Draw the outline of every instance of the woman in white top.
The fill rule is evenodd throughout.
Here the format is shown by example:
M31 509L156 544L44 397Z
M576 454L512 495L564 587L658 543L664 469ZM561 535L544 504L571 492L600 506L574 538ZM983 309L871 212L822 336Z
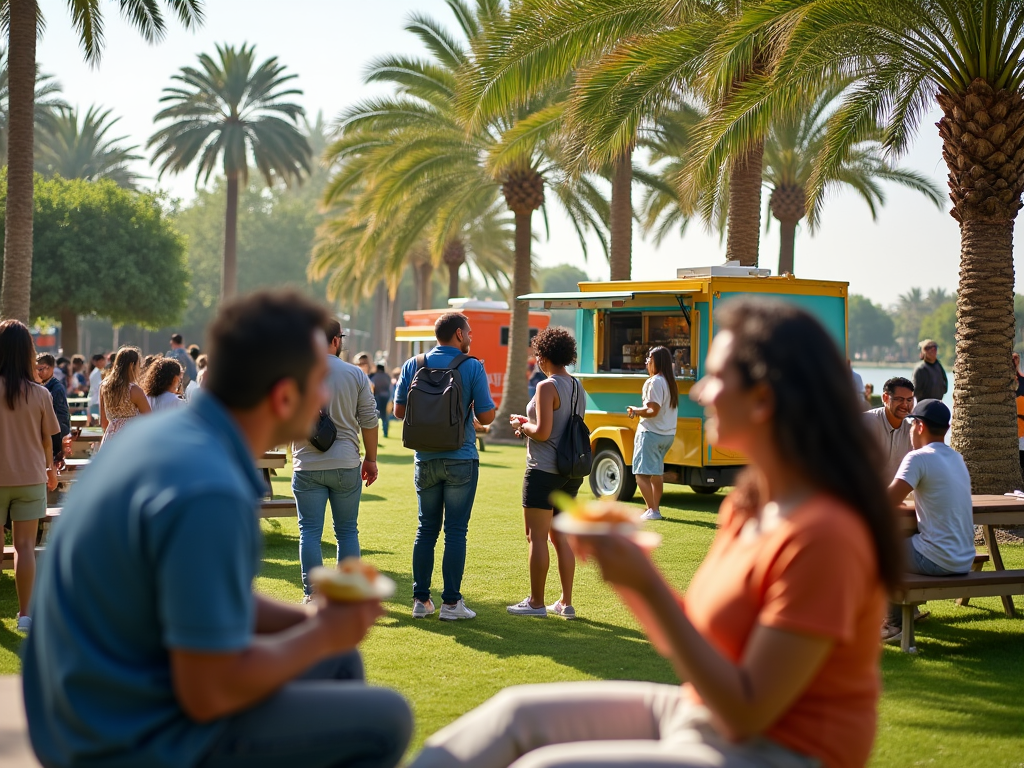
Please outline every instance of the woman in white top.
M663 517L660 512L660 502L663 491L664 460L675 439L678 415L678 388L675 380L672 356L667 348L659 346L650 350L646 363L650 377L645 381L642 391L643 407L628 406L626 410L629 418L639 417L640 421L635 436L632 469L647 507L641 518L645 520L659 520Z
M172 358L160 358L153 361L146 369L142 385L153 412L173 409L186 405L179 395L183 376L182 366L178 361Z

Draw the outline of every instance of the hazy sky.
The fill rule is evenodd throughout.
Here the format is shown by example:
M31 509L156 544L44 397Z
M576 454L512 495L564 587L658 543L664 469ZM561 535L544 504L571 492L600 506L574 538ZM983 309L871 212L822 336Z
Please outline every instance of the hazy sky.
M40 0L48 26L39 44L38 59L43 72L57 76L67 101L84 109L95 103L111 108L120 118L115 135L128 135L130 143L142 146L153 131L152 119L158 110L161 91L180 67L193 64L199 52L213 52L216 43L255 44L259 61L274 55L299 77L293 82L305 92L299 100L312 117L320 110L333 120L342 109L373 92L361 82L368 61L386 53L420 53L418 41L402 28L413 11L431 15L453 28L456 24L442 0L207 0L205 25L196 32L186 32L172 20L165 41L150 47L119 18L114 2L101 3L107 17L105 52L98 68L85 65L63 0ZM887 203L874 223L865 204L851 193L839 194L825 204L820 231L813 239L806 231L797 231L795 261L800 277L850 281L851 290L888 305L911 286L957 288L960 233L946 206L941 211L920 195L890 184L886 187ZM696 225L683 237L667 238L658 249L634 234L633 276L648 279L673 278L677 267L721 263L725 247ZM595 241L586 262L571 226L553 211L551 240L536 244L536 255L543 266L566 262L579 265L595 278L608 279L608 265ZM916 144L901 164L932 176L944 190L946 174L935 124L938 112L924 120ZM186 199L193 194L194 174L157 180L145 161L136 169L176 195ZM761 239L761 266L777 267L779 231L775 221ZM1015 264L1024 252L1018 244L1015 250Z

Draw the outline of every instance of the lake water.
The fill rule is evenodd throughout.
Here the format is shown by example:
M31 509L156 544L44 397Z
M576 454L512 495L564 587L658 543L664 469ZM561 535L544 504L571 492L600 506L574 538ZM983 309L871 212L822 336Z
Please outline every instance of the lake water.
M883 367L863 367L855 364L852 369L860 374L866 384L870 383L874 385L874 391L875 395L881 395L884 382L890 378L901 376L908 379L913 380L912 376L914 365ZM953 381L953 375L951 370L946 370L949 383L949 388L943 400L952 411L953 401L952 397Z

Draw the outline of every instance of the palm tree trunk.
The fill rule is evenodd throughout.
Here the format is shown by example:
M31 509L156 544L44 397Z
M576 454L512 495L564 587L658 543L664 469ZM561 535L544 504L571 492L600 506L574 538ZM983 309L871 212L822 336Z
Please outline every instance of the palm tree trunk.
M732 160L728 207L728 226L726 252L726 259L739 261L742 266L757 266L760 228L762 177L764 142L760 141Z
M434 266L428 259L418 262L416 266L417 288L417 309L430 309L433 299L433 284L432 280Z
M62 351L65 356L69 357L79 351L78 340L78 317L76 312L68 309L63 309L60 314L61 338Z
M394 339L394 329L405 324L400 302L398 289L396 288L393 294L389 295L390 319L389 336L388 343L384 346L387 351L386 364L389 373L395 367L404 359L400 356L399 342Z
M794 274L794 261L795 233L798 220L780 220L780 252L778 270L777 274L782 275L787 273Z
M447 265L449 274L448 297L450 299L459 297L459 277L460 265L452 263Z
M613 164L611 197L610 280L629 280L631 276L631 249L633 214L631 197L632 177L632 150L628 149Z
M961 223L961 265L957 304L957 339L954 372L952 446L963 455L969 469L974 493L1002 493L1021 487L1021 472L1018 459L1015 400L1009 365L1014 335L1013 297L1014 293L1014 273L1012 253L1012 223L990 223L969 218Z
M237 170L227 173L225 233L225 239L222 269L222 278L221 299L228 299L237 294L237 229L239 182Z
M36 70L36 0L9 0L8 76L9 80L8 131L8 162L3 275L0 296L0 319L18 319L26 323L30 322L30 305L33 249L33 173L34 151L34 105Z
M500 439L514 439L513 431L509 423L509 416L514 413L524 413L528 400L527 364L529 344L529 306L524 302L517 301L516 297L530 292L531 283L532 212L516 211L515 216L515 259L510 303L512 308L506 369L503 380L501 400L490 434Z
M386 332L385 328L386 324L385 315L388 293L387 287L384 281L380 281L374 291L373 302L372 324L370 332L369 346L373 349L381 349L382 341L385 337Z

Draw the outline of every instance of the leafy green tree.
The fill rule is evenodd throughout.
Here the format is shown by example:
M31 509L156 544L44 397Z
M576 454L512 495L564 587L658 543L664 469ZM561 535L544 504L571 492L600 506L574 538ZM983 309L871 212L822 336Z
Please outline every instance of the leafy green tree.
M17 318L27 322L30 308L33 248L32 232L35 95L38 71L36 61L36 42L44 20L36 0L7 0L0 7L0 24L8 37L8 118L7 125L9 201L6 210L4 253L5 257L0 300L0 318ZM104 40L103 15L98 0L66 0L87 61L93 64L98 63ZM156 42L164 36L166 27L159 0L116 0L121 14L149 42ZM196 27L202 20L202 0L166 0L166 4L186 28Z
M862 295L850 294L848 302L848 339L851 356L870 356L894 344L894 326L892 317L881 307Z
M66 179L77 178L89 180L108 178L124 188L135 188L139 176L128 168L129 163L143 158L133 153L136 146L124 146L120 143L128 137L108 138L107 134L120 118L110 119L111 112L92 105L81 119L77 109L60 110L40 131L36 148L36 171L46 176L58 175Z
M55 317L60 319L66 354L77 352L78 316L94 314L111 319L115 325L130 323L153 328L175 321L185 306L189 280L183 239L169 222L159 197L123 189L110 180L94 181L37 178L35 189L35 252L31 311L33 317ZM6 177L0 180L0 205L7 206Z
M957 337L952 445L965 456L975 492L1002 492L1021 484L1014 395L1006 386L1006 366L1014 341L1013 307L1014 279L1012 232L1024 188L1024 3L994 0L770 0L761 9L744 15L723 38L721 53L710 64L731 71L731 61L743 61L755 40L777 40L767 62L770 76L749 84L723 115L721 136L749 130L792 102L795 93L840 71L854 82L830 120L830 131L811 182L811 197L821 194L821 181L837 166L868 125L880 122L887 126L882 147L893 155L907 150L927 110L938 105L943 114L937 125L949 178L951 213L961 228L960 282L957 297Z
M153 161L160 161L159 173L181 173L197 160L196 184L208 182L219 163L225 175L227 193L221 291L223 297L233 296L237 290L237 228L239 184L247 185L250 159L269 187L277 181L297 182L311 170L311 149L298 124L304 113L303 107L286 99L302 94L301 90L284 87L297 75L287 74L275 56L256 66L254 46L217 45L217 59L206 54L199 55L199 68L185 67L171 79L180 84L165 89L161 102L169 105L156 115L155 121L171 121L148 139L147 148L154 148Z
M922 320L921 329L922 338L931 338L937 341L939 346L939 357L944 366L951 367L955 365L956 353L956 329L957 317L956 304L955 300L946 302L935 309Z

